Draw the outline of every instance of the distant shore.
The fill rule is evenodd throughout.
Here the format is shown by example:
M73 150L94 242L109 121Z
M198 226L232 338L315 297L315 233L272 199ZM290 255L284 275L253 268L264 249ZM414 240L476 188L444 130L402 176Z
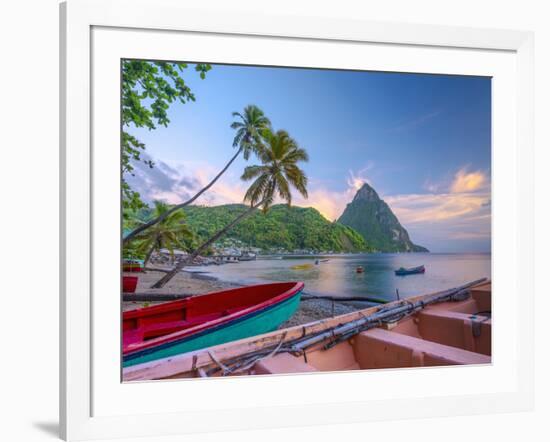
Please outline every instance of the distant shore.
M224 281L203 273L193 272L179 272L163 289L151 289L150 286L165 274L161 271L147 271L139 274L139 282L135 293L146 294L184 294L192 295L203 294L241 286L241 285ZM293 315L278 328L284 328L307 323L325 318L343 314L363 308L368 306L321 299L302 300L299 307ZM123 312L130 310L160 303L154 302L126 301L122 303Z

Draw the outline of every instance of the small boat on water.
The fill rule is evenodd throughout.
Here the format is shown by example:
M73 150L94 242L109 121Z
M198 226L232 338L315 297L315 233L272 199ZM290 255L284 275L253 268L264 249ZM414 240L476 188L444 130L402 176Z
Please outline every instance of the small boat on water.
M126 367L188 352L272 331L291 316L299 305L304 284L300 282L284 282L249 286L206 294L144 308L123 312L123 366Z
M421 295L350 313L249 338L171 358L125 368L122 373L124 381L204 377L343 371L369 369L484 364L491 364L491 283L485 278L455 288L431 294Z
M291 269L294 270L307 270L313 268L313 264L309 263L305 263L307 264L302 264L291 266Z
M402 267L396 270L395 271L395 275L400 276L402 276L414 274L421 274L425 273L425 269L424 264L420 266L411 268L404 268Z
M363 266L357 266L355 270L356 273L364 273L364 269Z
M246 252L242 254L238 257L239 262L240 261L253 261L257 259L257 258L256 254L250 252Z

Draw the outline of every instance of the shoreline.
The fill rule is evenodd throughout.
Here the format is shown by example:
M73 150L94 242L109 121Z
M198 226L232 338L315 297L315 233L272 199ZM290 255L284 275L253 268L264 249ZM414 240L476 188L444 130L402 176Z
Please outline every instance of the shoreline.
M233 288L241 287L245 285L222 280L205 272L195 272L183 271L179 273L162 289L150 289L152 284L163 276L163 272L149 270L139 274L139 281L135 293L144 294L174 294L197 295ZM322 319L340 315L368 307L367 303L341 302L323 299L301 300L298 308L289 319L280 325L278 329L304 324ZM122 301L122 310L126 311L153 305L161 304L170 301L153 302L131 301ZM310 293L304 290L303 295Z

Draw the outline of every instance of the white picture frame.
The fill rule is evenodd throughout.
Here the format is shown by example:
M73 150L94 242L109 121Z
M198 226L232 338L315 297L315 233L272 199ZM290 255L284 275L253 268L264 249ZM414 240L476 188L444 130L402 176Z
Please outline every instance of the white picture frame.
M162 435L207 431L358 422L372 420L527 410L533 404L533 315L534 279L533 119L533 34L528 32L447 27L271 15L246 15L223 11L190 9L173 0L70 0L60 5L61 23L61 150L60 205L61 209L60 394L60 425L63 438L67 440ZM95 118L97 108L109 104L97 98L103 84L93 76L103 72L93 64L94 50L105 47L93 35L98 30L127 32L149 39L165 39L167 51L169 41L183 35L223 39L231 36L233 46L246 39L274 42L284 41L290 54L293 46L323 44L345 46L351 51L368 46L380 54L402 46L409 54L454 51L443 71L465 73L486 68L467 68L467 56L489 59L507 59L493 71L510 83L510 94L496 103L506 108L498 115L493 151L501 160L493 178L495 197L501 191L508 193L509 206L498 205L492 229L507 233L511 239L508 251L514 258L498 257L498 272L493 274L496 297L501 299L495 326L495 334L504 329L498 318L509 314L514 326L506 328L513 338L514 347L510 357L496 357L491 370L501 369L502 378L474 367L401 371L390 374L393 382L407 384L423 382L423 389L412 389L404 396L383 395L356 400L328 391L324 398L300 395L291 402L264 400L252 403L245 394L264 389L298 388L299 383L314 391L315 379L291 376L240 379L138 384L120 386L112 384L119 376L107 361L112 353L104 352L105 334L98 333L96 321L116 315L106 297L93 297L99 286L108 290L92 271L98 237L93 235L94 212L102 210L93 195L103 192L93 179L98 167L94 160L94 144L101 135L94 131L111 123ZM487 383L475 393L432 394L430 384L423 381L427 374L443 383L452 375L481 380L487 375L500 379L500 383ZM232 406L227 399L186 412L171 406L170 395L186 391L189 396L204 394L209 397L217 391L226 399L237 391L242 392L242 401ZM334 383L359 382L366 373L327 374ZM154 403L165 397L164 408L140 407L135 398L141 396ZM111 58L120 56L117 43L113 33ZM500 136L507 126L511 137ZM242 56L236 55L235 61L246 63ZM414 69L414 61L408 60L409 68ZM112 223L118 236L116 218ZM111 397L104 391L115 391Z

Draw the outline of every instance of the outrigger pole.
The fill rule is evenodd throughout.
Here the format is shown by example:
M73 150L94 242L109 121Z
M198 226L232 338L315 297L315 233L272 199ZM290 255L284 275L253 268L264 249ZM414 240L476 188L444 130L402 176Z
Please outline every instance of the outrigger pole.
M324 349L328 349L345 340L349 339L359 333L386 323L396 322L404 317L415 313L432 304L453 300L458 301L466 299L469 295L469 288L486 282L488 278L481 278L458 287L450 289L414 302L403 300L396 304L379 308L376 312L345 324L339 325L313 335L299 338L285 343L284 336L278 344L274 346L244 354L222 363L209 352L212 359L217 366L208 371L207 376L220 370L225 375L241 371L249 368L262 359L274 356L276 354L286 352L296 354L304 354L307 349L326 341Z

